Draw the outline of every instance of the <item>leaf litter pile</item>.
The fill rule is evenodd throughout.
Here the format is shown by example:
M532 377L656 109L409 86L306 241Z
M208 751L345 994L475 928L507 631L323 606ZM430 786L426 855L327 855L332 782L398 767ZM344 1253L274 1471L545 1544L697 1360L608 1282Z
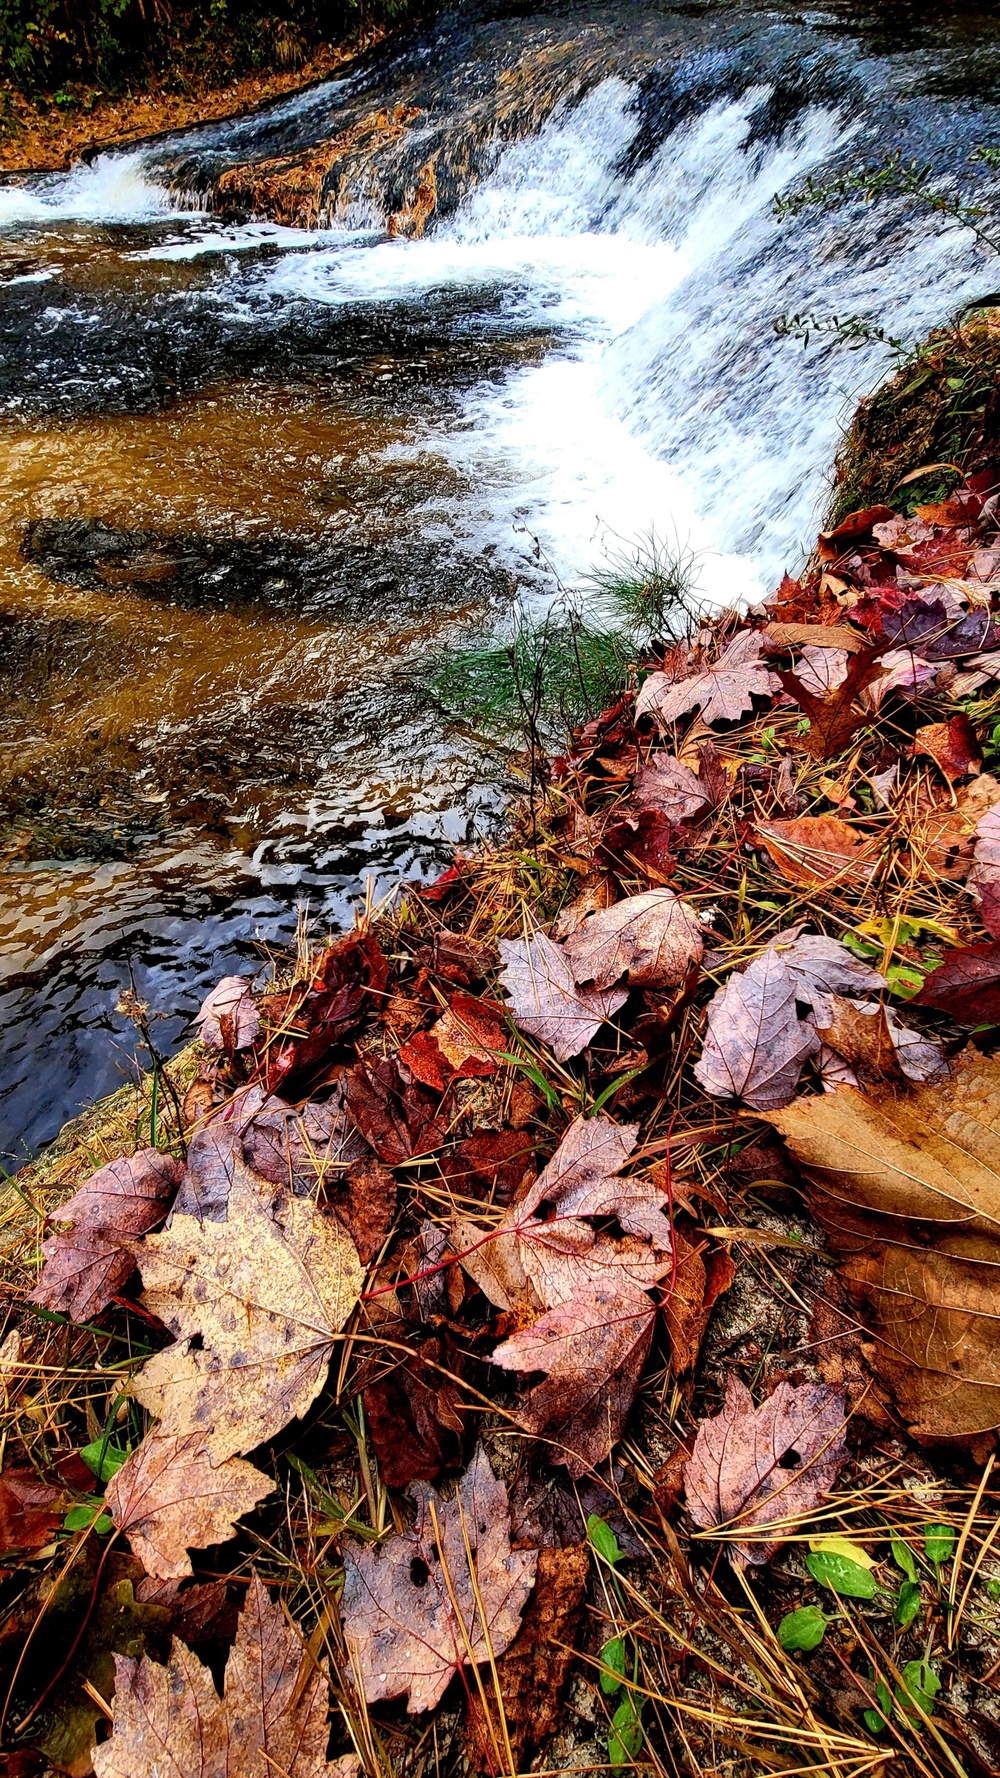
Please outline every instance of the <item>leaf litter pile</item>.
M858 512L821 537L808 572L747 617L724 613L656 651L615 704L577 732L504 846L468 860L350 934L212 990L189 1052L7 1192L0 1496L2 1743L11 1773L290 1778L648 1769L674 1773L991 1774L1000 1764L1000 716L1000 498L981 477L936 507Z

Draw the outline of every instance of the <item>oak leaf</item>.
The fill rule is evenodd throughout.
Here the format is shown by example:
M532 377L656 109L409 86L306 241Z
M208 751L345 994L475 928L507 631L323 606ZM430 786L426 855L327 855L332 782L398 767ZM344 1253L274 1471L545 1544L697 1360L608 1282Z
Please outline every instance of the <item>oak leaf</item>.
M656 810L661 812L674 824L697 820L706 813L710 798L698 775L671 754L660 751L636 776L633 791L633 804L639 810Z
M82 1322L100 1312L123 1289L136 1267L130 1239L147 1233L162 1224L185 1170L183 1163L157 1149L146 1149L128 1158L122 1157L97 1170L58 1211L56 1219L71 1225L68 1231L55 1234L43 1243L44 1266L38 1285L28 1300Z
M804 1062L820 1048L815 1030L798 1017L796 982L778 951L769 948L759 955L742 974L735 974L710 1002L703 1052L693 1071L698 1081L712 1096L741 1099L760 1110L784 1105L794 1094Z
M226 976L220 980L203 1001L194 1022L199 1040L210 1048L223 1049L231 1053L251 1047L259 1034L261 1022L249 979L241 976Z
M796 740L813 758L824 760L842 752L865 719L856 713L855 704L861 692L878 680L883 671L877 646L869 646L850 657L844 677L830 693L820 696L791 672L783 672L778 675L780 685L799 705L809 720L809 728Z
M251 1510L276 1487L273 1480L240 1458L231 1458L213 1468L199 1431L178 1437L153 1432L132 1452L107 1485L106 1505L116 1526L125 1533L134 1552L149 1574L162 1579L179 1579L194 1573L187 1551L223 1543L235 1534L236 1520Z
M856 886L868 881L874 868L872 839L862 836L837 816L821 815L760 822L756 835L782 876L794 885L807 888L821 887L831 883Z
M260 1579L251 1571L251 1582L226 1670L224 1694L220 1699L211 1670L175 1638L167 1665L117 1655L112 1737L93 1751L95 1778L277 1778L349 1778L343 1760L327 1761L329 1693L326 1670L313 1658L302 1674L304 1647L277 1604L271 1602Z
M133 1381L132 1392L160 1421L161 1436L181 1436L199 1430L214 1464L256 1447L306 1411L323 1387L336 1337L359 1298L364 1274L354 1244L338 1221L309 1200L286 1196L275 1206L273 1189L236 1160L225 1221L204 1222L176 1213L170 1227L135 1246L144 1285L143 1302L176 1335L176 1343L153 1357Z
M820 1506L848 1459L843 1392L821 1383L795 1387L785 1381L757 1408L746 1386L733 1374L729 1375L723 1412L700 1424L692 1454L684 1469L688 1509L695 1523L705 1529L733 1527L728 1552L735 1566L764 1564L784 1539L797 1533L801 1519ZM759 1534L751 1541L746 1536L751 1529Z
M663 672L653 672L645 681L636 700L635 718L650 714L663 729L698 706L704 723L736 722L751 709L754 697L768 698L780 689L780 682L770 670L762 654L765 638L758 632L744 631L722 651L715 665L686 680L674 682Z
M841 1273L855 1301L867 1307L875 1338L875 1361L916 1437L964 1439L1000 1425L1000 1346L996 1338L996 1280L1000 1266L1000 1061L969 1048L953 1061L950 1078L877 1103L849 1086L819 1098L802 1098L770 1115L810 1183L810 1204L841 1261Z
M368 1546L345 1546L345 1585L340 1609L353 1670L369 1703L408 1694L408 1712L424 1712L438 1703L453 1676L464 1667L502 1654L513 1640L534 1583L538 1550L511 1550L508 1497L480 1446L451 1499L444 1501L427 1483L415 1482L409 1490L417 1508L414 1525L376 1549Z
M627 973L631 986L675 986L683 980L691 963L701 961L704 947L701 930L692 911L668 888L658 888L630 897L590 916L562 947L577 982L607 990Z
M499 949L505 967L498 978L510 997L510 1015L519 1030L525 1031L551 1046L556 1060L564 1061L584 1050L604 1022L623 1006L628 995L625 989L585 990L577 985L565 950L539 932L523 940L500 940Z

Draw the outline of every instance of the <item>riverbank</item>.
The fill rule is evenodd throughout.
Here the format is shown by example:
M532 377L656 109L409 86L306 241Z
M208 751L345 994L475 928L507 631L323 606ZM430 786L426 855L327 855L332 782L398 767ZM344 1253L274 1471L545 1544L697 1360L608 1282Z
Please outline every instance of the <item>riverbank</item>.
M198 1043L163 1077L86 1123L74 1148L24 1173L7 1194L6 1477L32 1477L34 1519L12 1516L19 1598L1 1645L27 1747L82 1778L96 1737L100 1772L144 1752L110 1658L123 1644L184 1698L197 1662L225 1654L254 1572L280 1597L333 1686L336 1772L406 1771L430 1724L445 1766L504 1773L606 1764L663 1771L679 1745L688 1769L799 1770L802 1738L829 1770L859 1778L891 1751L900 1772L975 1777L995 1756L1000 1719L994 1460L1000 1399L993 1358L999 916L995 845L1000 583L993 473L934 507L868 510L820 537L812 568L747 619L728 612L651 651L614 704L575 733L566 756L540 764L513 834L332 945L304 946L269 979L226 982L204 1006ZM209 1349L204 1389L254 1370L254 1419L239 1431L232 1493L201 1522L163 1493L196 1435L164 1385L193 1364L157 1325L164 1309L172 1331ZM351 1250L358 1283L330 1339L339 1364L295 1405L296 1365L315 1365L317 1308L282 1299L285 1344L272 1356L266 1306L287 1248L324 1230ZM427 1537L402 1604L380 1590L408 1535L410 1484L450 1523L451 1487L475 1463L477 1519L531 1578L502 1614L492 1601L493 1568L464 1577L462 1547ZM455 1652L421 1691L408 1661L385 1677L371 1653L390 1609L424 1644L423 1571L486 1665ZM231 1368L222 1349L228 1287L212 1256L220 1216L232 1251L254 1218L238 1287L254 1310ZM193 1293L152 1283L182 1237ZM129 1179L163 1199L136 1232ZM775 1461L746 1469L742 1441L765 1437ZM25 1640L46 1600L45 1662ZM220 1292L221 1324L198 1308ZM171 1231L159 1225L181 1181Z
M222 82L188 73L181 91L173 84L152 85L150 89L111 97L94 90L67 95L66 103L27 98L9 83L0 83L0 173L67 170L93 147L121 147L160 133L242 116L263 104L300 91L334 76L348 61L385 38L385 27L369 26L340 45L324 44L290 69L254 73Z

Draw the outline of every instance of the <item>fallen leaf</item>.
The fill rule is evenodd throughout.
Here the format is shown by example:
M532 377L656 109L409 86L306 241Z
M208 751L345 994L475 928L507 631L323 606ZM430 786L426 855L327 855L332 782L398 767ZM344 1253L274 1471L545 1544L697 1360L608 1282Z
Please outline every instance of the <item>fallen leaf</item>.
M580 927L589 915L610 906L616 898L615 882L607 870L592 869L580 884L578 894L562 908L551 928L551 938L557 942L566 939Z
M435 1481L447 1465L460 1459L463 1422L456 1412L457 1390L445 1372L456 1367L446 1364L443 1342L433 1337L362 1391L366 1423L383 1485L401 1490L416 1480Z
M267 1088L272 1092L281 1087L287 1098L299 1099L332 1049L370 1013L381 1009L387 982L387 964L377 939L371 932L353 932L329 945L306 989L293 991L281 1025L290 1034L272 1043L267 1060Z
M842 752L865 719L857 715L854 706L861 693L879 679L884 669L879 659L880 647L873 644L850 657L845 676L832 692L825 696L819 696L790 671L778 674L781 687L800 705L809 720L808 729L796 742L814 758L824 760Z
M169 1228L136 1244L146 1307L166 1324L178 1342L153 1356L131 1384L132 1392L160 1422L160 1436L181 1436L200 1430L214 1464L256 1447L306 1411L323 1386L335 1340L361 1294L363 1271L354 1245L338 1221L309 1200L287 1197L274 1209L273 1191L237 1160L225 1222L204 1222L176 1213Z
M164 1778L173 1771L181 1778L323 1778L344 1778L341 1760L327 1761L329 1694L326 1668L314 1657L305 1667L303 1645L276 1603L272 1603L254 1571L226 1669L224 1694L220 1698L211 1672L179 1639L174 1641L167 1664L117 1655L112 1736L93 1751L95 1778Z
M701 1422L684 1475L688 1509L695 1523L705 1529L733 1525L728 1555L736 1566L765 1564L784 1539L798 1533L800 1520L820 1507L848 1459L843 1392L820 1383L795 1387L784 1381L759 1408L743 1383L732 1373L728 1379L724 1409L718 1416ZM760 1540L745 1541L751 1527L764 1534Z
M68 1231L55 1234L43 1243L44 1266L41 1277L29 1300L81 1323L99 1313L124 1288L136 1267L130 1239L147 1233L162 1224L185 1170L183 1163L157 1149L145 1149L132 1156L120 1158L97 1170L59 1210L56 1219L71 1225Z
M873 527L873 536L881 548L899 555L905 554L908 548L916 544L930 540L934 535L932 527L919 517L906 517L898 516Z
M164 1579L179 1579L193 1574L188 1549L202 1549L225 1542L235 1534L236 1522L275 1489L273 1480L240 1458L233 1457L213 1468L200 1431L177 1437L150 1432L107 1484L106 1503L115 1525L127 1535L131 1547L148 1574Z
M557 1061L565 1061L585 1049L602 1024L619 1010L627 998L627 990L582 990L576 983L565 951L539 932L524 940L500 940L499 949L505 967L498 978L510 998L510 1014L517 1028L550 1045Z
M496 1664L515 1772L527 1772L534 1754L544 1747L562 1724L561 1701L574 1657L574 1647L581 1624L591 1557L586 1544L578 1543L562 1548L544 1548L539 1551L535 1585L514 1642Z
M531 1327L519 1331L493 1351L491 1362L509 1370L545 1373L546 1380L530 1390L518 1414L519 1423L532 1433L546 1436L551 1461L565 1463L569 1476L576 1480L605 1459L620 1439L651 1344L656 1311L648 1295L625 1277L605 1288L589 1283L540 1317Z
M147 1575L135 1586L135 1599L141 1604L157 1605L170 1612L169 1632L191 1646L218 1643L232 1644L240 1621L235 1607L229 1601L227 1583L222 1580L188 1586L179 1580L163 1580Z
M840 941L821 934L800 934L797 930L776 936L769 947L779 955L792 977L795 987L796 999L811 1006L818 1026L831 1023L832 1015L831 996L876 991L888 987L886 979L876 970L856 957Z
M819 1040L814 1029L798 1018L796 982L779 953L769 948L718 991L708 1007L707 1028L702 1054L693 1072L706 1092L721 1098L740 1098L758 1110L781 1106L794 1094L804 1061L818 1050Z
M994 649L1000 645L1000 631L985 608L967 612L950 613L943 599L924 596L909 599L899 608L883 608L880 617L882 632L897 650L909 650L927 661L943 661Z
M496 1073L500 1066L496 1056L508 1047L503 1024L504 1009L494 1003L461 993L453 996L444 1014L428 1032L417 1033L398 1053L399 1059L417 1079L442 1093L453 1078L487 1077Z
M665 884L675 874L677 861L675 854L680 829L665 814L655 809L643 809L632 815L625 811L620 819L609 822L602 835L597 856L621 880L638 878L659 885Z
M819 533L818 552L822 560L833 560L843 553L846 545L864 538L873 532L875 526L893 520L897 516L890 507L881 504L851 512L831 530Z
M688 1239L675 1225L673 1233L676 1253L676 1263L669 1289L665 1286L662 1308L670 1345L672 1371L678 1378L694 1368L712 1308L720 1295L730 1286L736 1274L736 1269L728 1253L721 1249L708 1251L708 1244L704 1237L698 1245Z
M210 1048L222 1049L231 1054L249 1048L258 1037L261 1022L249 979L241 976L225 976L206 996L193 1022L200 1041Z
M698 775L671 754L659 750L635 778L633 790L633 803L638 810L652 809L662 812L671 823L678 824L699 819L706 813L710 799Z
M397 1055L357 1064L346 1075L345 1104L349 1120L382 1161L391 1166L399 1165L415 1156L433 1152L444 1141L445 1127L436 1119L441 1095L415 1079Z
M849 651L810 645L802 649L795 670L795 674L799 685L814 696L825 699L845 682L848 671Z
M974 862L966 885L978 902L982 923L995 939L1000 939L1000 800L986 811L976 826L973 854Z
M348 1120L340 1082L325 1102L309 1101L297 1109L274 1095L248 1093L238 1105L238 1114L234 1121L240 1135L245 1161L259 1176L302 1197L334 1187L346 1169L370 1153ZM205 1166L199 1155L199 1170ZM218 1125L210 1125L205 1136ZM189 1171L192 1165L189 1149Z
M61 1524L70 1501L63 1488L44 1483L30 1467L8 1467L0 1477L0 1556L5 1558L15 1552L28 1553L41 1548L50 1542L54 1532Z
M904 1078L896 1048L883 1008L875 1004L865 1006L834 994L830 998L831 1017L828 1023L817 1024L823 1042L850 1065L861 1081L901 1083Z
M243 1148L237 1121L229 1121L225 1113L189 1138L186 1163L173 1207L174 1214L191 1215L203 1221L217 1221L225 1218L235 1165L243 1159Z
M941 965L926 977L922 987L911 1004L935 1008L948 1014L960 1024L989 1025L1000 1023L1000 941L992 941L950 950Z
M703 722L737 721L751 709L753 697L769 698L780 689L780 683L761 656L765 640L759 632L745 631L724 649L715 665L689 679L674 682L663 672L653 672L645 681L636 700L635 717L652 716L661 728L667 727L681 716L699 706Z
M866 645L863 634L847 625L807 623L788 623L773 621L767 624L765 634L776 649L787 648L820 648L851 653L858 652Z
M368 1703L407 1694L409 1713L427 1711L439 1702L453 1676L465 1666L502 1655L513 1640L534 1582L538 1558L537 1550L511 1550L508 1497L480 1446L453 1497L445 1502L427 1483L415 1482L409 1490L417 1509L413 1526L378 1547L346 1545L344 1552L345 1581L340 1610L351 1663Z
M867 1307L875 1336L874 1359L917 1438L966 1438L1000 1425L1000 1346L996 1339L996 1281L1000 1256L1000 1058L985 1058L971 1047L953 1061L950 1076L937 1084L914 1087L906 1096L875 1102L847 1086L828 1096L802 1098L770 1115L810 1183L810 1204L841 1261L841 1273L854 1301Z
M564 943L563 950L577 984L592 984L597 989L609 989L627 973L631 986L676 986L684 979L691 962L700 962L704 948L701 930L692 911L669 888L658 888L630 897L592 916Z
M964 776L979 773L982 763L982 752L968 716L960 712L943 723L929 724L918 728L911 749L911 757L925 756L932 758L949 782L953 783Z
M881 655L882 677L866 686L861 693L861 700L867 712L877 714L889 693L896 693L913 701L934 685L937 675L937 667L907 650L895 650Z
M822 815L760 822L757 837L784 878L798 887L815 888L834 883L857 885L868 880L874 868L872 838L861 835L838 816Z
M481 1130L441 1155L439 1163L442 1174L459 1197L485 1197L502 1206L511 1201L529 1171L534 1174L534 1146L531 1137L513 1128L499 1131Z

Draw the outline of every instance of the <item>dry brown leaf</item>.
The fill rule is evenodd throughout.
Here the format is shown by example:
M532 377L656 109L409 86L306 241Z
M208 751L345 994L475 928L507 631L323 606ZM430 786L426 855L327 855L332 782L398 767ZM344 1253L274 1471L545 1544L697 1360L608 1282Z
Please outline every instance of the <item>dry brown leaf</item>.
M718 1298L732 1283L736 1270L730 1255L723 1249L708 1251L705 1237L697 1246L675 1226L673 1231L676 1253L676 1261L671 1285L664 1285L662 1308L670 1344L671 1362L674 1375L680 1377L692 1369L696 1361L711 1311Z
M584 1050L604 1022L617 1012L627 999L627 990L617 989L606 991L580 989L564 950L539 932L524 940L500 940L499 949L505 967L498 978L510 997L509 1013L518 1029L525 1031L551 1046L556 1060L564 1061Z
M830 1020L825 1024L816 1023L823 1041L856 1071L859 1079L873 1082L884 1081L900 1085L904 1077L884 1008L873 1004L866 1006L833 994L830 998Z
M562 947L577 983L607 990L627 973L631 986L676 986L683 980L691 963L701 961L704 947L701 930L692 911L668 888L658 888L630 897L605 910L591 915Z
M797 1016L797 983L779 953L770 947L758 956L742 974L734 974L709 1004L703 1052L693 1072L706 1092L721 1098L740 1098L758 1110L784 1105L794 1094L804 1062L819 1049L819 1040L814 1029Z
M831 625L800 623L787 623L772 621L767 624L765 634L776 647L811 647L858 653L865 645L864 634L846 625Z
M784 879L799 887L814 888L834 884L856 887L868 881L874 868L873 855L876 843L836 816L822 815L761 822L756 835Z
M586 1544L578 1543L565 1548L544 1548L539 1551L535 1588L525 1610L518 1636L496 1665L516 1772L529 1771L531 1758L561 1726L560 1702L573 1660L577 1632L580 1625L590 1567L590 1553Z
M656 1309L643 1290L626 1278L603 1287L589 1283L503 1343L492 1353L492 1362L508 1370L544 1373L546 1380L529 1391L518 1417L525 1429L550 1441L550 1461L564 1463L571 1478L576 1480L605 1459L621 1436L651 1344Z
M982 765L982 752L969 717L960 711L946 722L924 725L917 730L911 749L912 757L929 757L933 760L951 784L966 775L979 773Z
M210 1669L176 1638L167 1664L117 1655L112 1737L93 1751L95 1778L209 1778L346 1778L342 1760L327 1761L329 1693L324 1665L314 1660L303 1670L304 1647L277 1604L271 1602L261 1581L251 1571L251 1582L226 1670L224 1695L220 1698Z
M720 655L714 666L688 679L676 682L660 671L650 674L640 690L635 707L636 720L645 715L652 716L661 728L667 727L681 716L699 706L702 722L737 721L751 709L753 697L768 698L781 689L779 679L769 670L766 660L761 658L764 640L760 633L747 630L741 633Z
M352 1665L369 1703L406 1694L410 1714L429 1710L440 1700L454 1674L467 1665L501 1655L512 1642L534 1582L538 1556L537 1550L511 1550L508 1497L480 1446L452 1498L445 1502L427 1483L415 1482L409 1491L418 1509L412 1527L377 1548L350 1545L345 1548L345 1584L340 1610Z
M200 1041L210 1048L223 1049L230 1053L248 1048L254 1043L260 1031L260 1018L249 979L241 976L228 976L221 979L204 1000L193 1022Z
M725 1404L721 1414L700 1424L691 1458L684 1468L688 1509L695 1523L705 1529L732 1526L729 1556L736 1566L765 1564L783 1539L798 1531L798 1522L821 1505L847 1460L844 1393L821 1383L794 1386L784 1381L759 1408L745 1386L734 1373L728 1378ZM764 1534L761 1540L748 1541L746 1535L752 1528Z
M41 1278L29 1300L77 1321L85 1321L101 1311L124 1288L136 1266L130 1238L144 1235L163 1222L184 1172L183 1163L157 1149L146 1149L132 1156L119 1158L100 1169L58 1210L57 1219L71 1225L69 1231L55 1234L43 1243L44 1266Z
M638 810L652 809L662 812L671 823L678 824L699 819L708 809L710 798L698 775L673 755L660 751L637 775L634 782L632 802Z
M975 831L979 822L1000 799L1000 782L989 773L983 773L970 784L941 803L927 801L919 810L911 830L911 845L925 874L959 881L966 878L974 862Z
M38 1550L50 1542L55 1531L59 1527L70 1504L70 1498L62 1487L47 1484L29 1467L8 1467L0 1477L0 1556L6 1558L14 1552L24 1553Z
M148 1308L170 1328L178 1342L151 1358L132 1384L133 1394L160 1420L163 1437L201 1431L214 1464L254 1448L307 1410L323 1385L336 1336L359 1298L364 1274L355 1247L340 1223L307 1199L285 1197L272 1212L273 1189L236 1160L225 1222L210 1222L175 1214L171 1227L135 1246Z
M231 1458L213 1468L199 1431L177 1438L153 1432L132 1452L107 1485L106 1505L116 1526L125 1533L134 1552L149 1574L162 1579L180 1579L194 1573L187 1552L223 1543L235 1534L236 1521L274 1490L275 1482L241 1458Z
M877 1103L847 1086L820 1098L802 1098L770 1115L811 1184L810 1202L836 1253L845 1256L841 1270L855 1300L868 1307L876 1338L876 1359L916 1437L967 1438L1000 1425L1000 1319L996 1280L1000 1272L1000 1058L986 1058L970 1047L953 1062L950 1078Z

